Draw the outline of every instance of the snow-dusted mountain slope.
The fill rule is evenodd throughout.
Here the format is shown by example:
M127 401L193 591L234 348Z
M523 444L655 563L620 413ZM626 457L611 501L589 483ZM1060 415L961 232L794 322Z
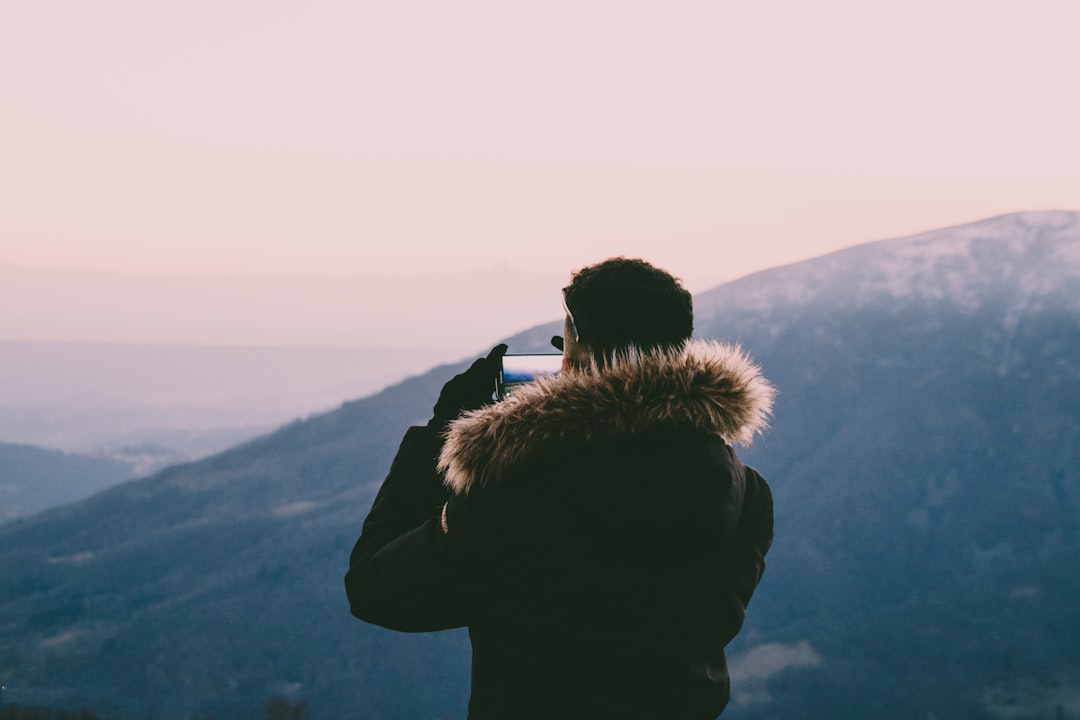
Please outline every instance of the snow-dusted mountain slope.
M876 303L942 302L972 310L995 298L1020 306L1035 308L1048 301L1073 310L1080 309L1080 212L1048 211L1004 215L961 226L936 230L908 237L868 243L803 262L754 274L700 295L694 300L698 322L705 325L714 317L737 310L783 310L811 306L832 309L849 308Z

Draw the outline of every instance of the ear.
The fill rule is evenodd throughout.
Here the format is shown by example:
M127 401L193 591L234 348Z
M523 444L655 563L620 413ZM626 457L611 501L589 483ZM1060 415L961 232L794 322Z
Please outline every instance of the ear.
M564 351L563 367L581 370L585 370L593 366L595 363L591 347L587 344L579 342L575 342L570 344L568 351Z

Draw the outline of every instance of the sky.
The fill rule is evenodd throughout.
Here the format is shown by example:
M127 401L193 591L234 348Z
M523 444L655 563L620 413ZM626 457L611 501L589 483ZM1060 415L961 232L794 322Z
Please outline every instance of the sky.
M262 277L420 277L500 268L555 277L612 255L642 256L683 278L691 290L849 246L1023 210L1080 209L1080 4L1072 0L875 2L840 0L758 2L590 0L416 2L201 0L182 2L46 0L4 4L0 18L0 265L134 275L250 275Z

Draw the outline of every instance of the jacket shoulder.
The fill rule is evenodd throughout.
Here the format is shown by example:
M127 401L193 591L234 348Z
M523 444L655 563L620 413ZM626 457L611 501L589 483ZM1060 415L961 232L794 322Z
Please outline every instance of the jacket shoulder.
M542 452L574 445L632 438L660 427L715 436L728 443L747 445L766 428L776 390L741 348L712 341L694 341L678 353L634 352L613 359L606 367L566 373L552 378L541 378L504 401L465 415L450 425L438 464L450 489L461 494L502 478L509 470Z

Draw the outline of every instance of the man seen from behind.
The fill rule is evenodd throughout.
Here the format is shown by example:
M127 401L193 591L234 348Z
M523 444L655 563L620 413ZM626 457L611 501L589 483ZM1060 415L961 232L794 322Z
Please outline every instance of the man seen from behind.
M692 296L668 273L640 260L615 258L576 272L564 293L563 370L557 376L539 378L501 402L491 400L504 344L445 384L426 426L410 428L365 521L344 582L354 616L402 632L468 627L474 653L468 720L571 719L711 720L719 715L731 696L724 648L741 628L748 602L761 577L773 532L772 496L765 479L738 459L731 445L746 445L766 427L775 391L740 348L693 338Z

